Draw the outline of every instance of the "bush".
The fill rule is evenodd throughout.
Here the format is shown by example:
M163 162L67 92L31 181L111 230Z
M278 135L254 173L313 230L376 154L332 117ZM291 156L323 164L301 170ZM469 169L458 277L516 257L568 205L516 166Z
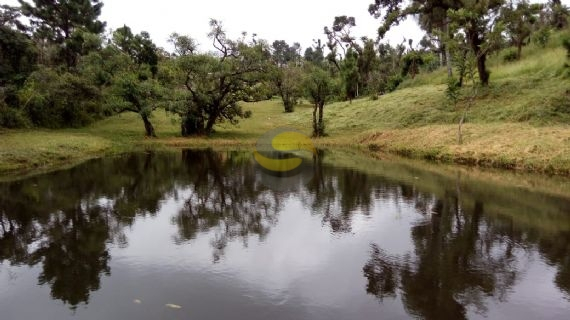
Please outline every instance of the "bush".
M566 49L567 53L567 57L570 58L570 34L565 34L562 38L562 44L565 49Z
M99 89L93 86L85 79L69 73L59 74L51 69L44 68L32 73L26 81L24 88L19 93L19 98L23 103L22 108L30 122L35 126L51 128L74 127L79 127L84 126L101 117L103 113L100 93Z
M7 106L3 101L0 101L0 127L9 128L23 128L29 126L29 121L26 116L21 110Z
M503 56L503 61L508 62L510 62L518 60L518 55L516 49L512 48L510 49L508 49Z
M551 33L551 29L548 27L544 27L542 28L541 28L534 34L532 39L534 43L535 43L541 47L544 48L546 47L550 39Z
M391 76L388 80L386 87L387 92L392 92L396 90L399 85L403 82L403 77L400 75L396 74L396 75Z

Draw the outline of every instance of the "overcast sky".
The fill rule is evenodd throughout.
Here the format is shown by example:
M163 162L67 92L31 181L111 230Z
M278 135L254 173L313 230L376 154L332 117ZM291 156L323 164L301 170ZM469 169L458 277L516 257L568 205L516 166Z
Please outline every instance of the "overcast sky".
M366 36L375 38L379 22L369 15L367 9L372 0L332 1L328 0L295 0L281 1L259 0L209 0L203 1L191 0L187 1L175 0L147 1L133 0L110 0L105 2L102 15L102 19L107 21L109 27L116 28L125 24L137 31L145 30L149 32L156 43L161 46L167 46L166 41L168 35L174 31L192 36L201 44L200 50L206 51L211 49L207 34L209 30L208 22L210 18L221 20L230 36L237 37L243 31L258 34L258 38L266 39L270 41L283 39L290 43L299 42L305 48L312 44L312 39L319 38L325 39L322 28L326 25L331 25L335 16L342 15L355 16L357 27L353 29L356 36ZM411 19L389 35L391 42L401 42L403 37L411 37L419 41L422 34L416 23Z
M213 49L207 37L209 29L208 23L210 18L221 20L230 37L235 38L245 31L258 34L258 38L272 40L285 40L289 43L300 42L303 48L310 46L313 39L320 38L325 42L326 37L323 33L324 25L331 25L335 16L346 15L355 17L357 26L353 30L356 37L366 36L376 38L379 22L368 14L368 6L373 0L334 1L326 0L292 0L282 1L260 0L161 0L157 1L125 0L103 0L104 5L101 20L106 21L108 28L116 29L126 24L136 32L148 31L156 44L170 50L167 40L169 35L173 32L190 35L200 43L199 51L208 51ZM415 39L416 44L423 34L412 18L396 28L387 35L387 39L393 44L402 42L403 37ZM9 4L17 6L17 0L3 0Z
M357 25L354 29L354 35L358 38L362 36L376 38L379 21L370 16L367 10L371 0L332 1L328 0L292 0L282 1L260 0L161 0L157 1L139 0L103 0L104 4L101 20L106 21L108 28L115 29L126 24L136 32L148 31L156 44L169 50L168 37L172 32L189 35L200 43L199 51L213 50L207 37L209 19L214 18L222 21L229 36L236 39L243 31L258 34L258 38L272 40L285 40L289 43L300 42L303 48L310 46L313 39L320 38L325 41L326 37L323 33L324 25L331 26L335 16L344 15L355 17ZM393 44L400 43L404 37L408 39L413 38L416 45L423 35L414 19L410 18L389 32L385 39ZM17 0L3 0L10 4L17 4ZM570 0L562 0L564 4L569 4ZM538 0L539 3L547 0Z

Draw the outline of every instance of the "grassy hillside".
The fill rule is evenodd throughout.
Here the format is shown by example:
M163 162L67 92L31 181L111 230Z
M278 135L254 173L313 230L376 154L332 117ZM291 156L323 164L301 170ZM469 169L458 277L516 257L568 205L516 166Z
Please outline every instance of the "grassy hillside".
M464 144L456 145L456 133L459 114L445 99L446 71L442 70L427 74L420 74L415 79L405 81L399 89L376 100L364 98L352 102L333 103L325 107L325 119L328 136L315 142L321 146L357 146L377 152L389 152L407 156L450 162L566 174L570 172L570 80L561 74L566 58L557 34L545 50L532 45L524 48L522 61L503 63L501 51L490 58L491 83L489 87L481 91L468 115L464 133ZM237 126L223 124L217 127L215 135L209 138L183 138L179 136L179 126L174 116L158 110L152 118L159 139L144 139L143 124L136 114L125 114L109 118L82 129L50 130L20 130L0 132L0 172L50 167L102 155L135 150L171 147L209 147L232 148L251 147L257 138L270 129L282 126L290 126L311 134L311 105L301 104L294 113L285 114L278 98L268 101L246 104L246 108L253 111L252 118L244 120Z

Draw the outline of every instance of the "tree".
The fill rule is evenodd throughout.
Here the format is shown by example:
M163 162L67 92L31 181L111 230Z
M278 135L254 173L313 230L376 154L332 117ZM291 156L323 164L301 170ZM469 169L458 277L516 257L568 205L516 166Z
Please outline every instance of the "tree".
M306 95L310 100L313 105L313 137L321 137L325 135L325 128L323 120L324 115L323 114L325 105L334 96L336 89L334 84L329 74L321 68L316 66L308 66L307 75L304 81L304 87L306 91Z
M448 77L452 77L451 54L445 43L446 39L452 38L452 34L450 30L450 22L448 16L448 11L458 9L462 7L461 1L431 0L414 0L410 2L402 0L375 0L375 2L369 6L368 12L376 18L382 17L382 24L378 30L379 37L383 38L390 28L410 16L418 16L421 27L429 34L439 39L440 48L440 52L445 53L444 58L448 71ZM382 10L386 13L382 16Z
M72 36L76 30L82 29L89 33L99 34L103 32L105 27L105 23L98 20L103 6L102 2L98 0L33 0L33 5L23 0L18 0L21 5L21 9L24 15L30 18L30 22L34 29L36 37L58 46L62 53L62 57L68 68L74 67L77 62L77 55L80 53L76 51L77 45L72 45Z
M291 46L288 45L286 41L282 40L275 40L272 45L272 57L274 62L278 67L282 67L292 62L296 62L300 57L299 53L300 47L300 43L295 43Z
M560 0L550 0L549 6L551 13L551 25L555 28L559 30L566 28L568 25L568 18L570 15L568 7L562 4Z
M276 68L274 78L273 80L278 93L282 100L285 111L289 113L294 111L294 107L297 105L299 100L302 96L302 89L301 85L303 74L303 69L292 64L280 68Z
M299 52L301 44L295 43L290 47L285 40L275 40L272 45L272 60L273 66L271 74L272 81L278 94L282 99L285 111L286 112L293 112L298 100L302 95L302 91L300 85L302 75L302 71L297 64L300 58Z
M338 46L342 49L344 54L346 54L346 48L358 48L355 42L355 38L351 34L351 29L356 26L355 17L351 17L345 16L338 16L334 18L333 24L331 29L325 26L324 31L329 41L328 44L329 48L331 49Z
M168 41L169 43L173 44L176 56L184 56L193 54L196 52L198 45L194 39L189 36L183 35L176 33L172 33Z
M259 83L268 69L269 50L263 43L249 44L243 40L233 41L227 38L220 22L212 19L210 23L211 30L208 36L212 39L214 48L219 52L215 54L201 54L179 57L178 64L182 74L182 82L188 92L185 100L170 109L182 117L181 132L183 136L195 134L200 135L211 134L216 123L228 121L232 124L237 124L239 118L249 117L251 113L243 110L239 104L240 101L248 100L255 84Z
M506 31L511 39L512 44L517 47L517 60L520 60L523 45L525 44L530 37L535 25L538 20L538 16L542 9L541 4L531 4L526 0L521 0L515 5L511 0L507 6L501 7L501 19L504 24Z
M22 89L17 92L21 106L33 125L41 127L56 128L85 126L103 115L100 90L86 78L80 75L67 72L60 73L52 68L42 67L28 76Z
M364 43L362 53L358 57L358 63L359 79L363 86L362 91L369 93L370 85L370 79L371 73L379 67L379 60L377 56L375 45L373 40L369 39L363 38Z
M145 135L148 137L156 137L155 130L150 120L153 111L158 108L163 96L163 89L155 78L158 71L158 58L157 49L150 39L150 35L144 31L137 35L133 34L129 27L125 26L116 30L113 34L113 44L121 54L129 58L121 65L121 60L115 60L116 66L121 69L118 71L109 71L112 76L110 90L109 88L108 102L114 112L119 113L130 111L140 115L145 127Z
M162 89L156 80L144 75L140 72L136 73L127 71L114 76L113 85L110 90L111 95L109 103L113 108L116 113L129 112L133 112L140 115L145 127L145 135L148 137L156 137L156 133L154 127L150 121L151 116L153 111L159 107L163 96Z
M0 8L0 86L4 87L9 84L22 85L28 74L32 72L35 66L37 55L33 42L26 32L28 28L19 21L20 14L17 9L3 4Z
M324 49L325 45L322 44L320 39L316 40L314 40L314 42L313 47L311 47L307 48L304 54L304 60L312 63L316 65L321 65L324 61L325 57L324 56Z
M351 34L352 27L356 26L355 18L346 16L338 16L334 18L332 29L325 25L324 31L328 39L327 46L329 50L329 53L326 57L327 61L332 65L336 67L336 71L342 72L341 64L339 62L337 57L341 58L347 54L347 49L357 50L355 51L360 52L363 50L355 43L355 39ZM342 48L342 54L337 54L337 48Z
M486 67L486 62L488 54L496 48L501 38L502 29L496 24L499 11L504 3L504 0L492 0L480 2L475 2L467 0L460 0L463 5L460 9L449 10L448 15L453 26L452 29L461 29L465 34L467 42L476 58L478 75L480 82L483 86L488 86L490 74Z
M461 78L457 80L454 78L448 78L446 93L446 97L452 104L454 109L461 113L458 124L457 139L458 144L463 144L463 126L466 120L467 115L474 103L478 93L478 86L475 77L475 58L471 52L464 51L464 55L455 60L461 62L460 74ZM465 77L472 82L471 91L470 95L467 98L467 102L462 108L458 108L458 103L461 97L461 88L463 84L463 77Z
M344 95L350 102L358 96L359 77L358 62L358 56L357 52L350 47L341 63L341 76L343 84Z
M129 27L126 25L116 30L113 34L113 43L122 51L129 56L130 56L133 61L140 66L147 65L150 69L153 77L155 77L158 71L158 49L152 41L148 32L142 31L139 35L134 35Z
M377 0L369 6L369 13L378 18L382 16L382 24L377 31L382 38L390 28L412 15L419 15L423 26L428 30L436 26L448 34L447 38L452 38L452 33L461 30L466 34L467 40L477 59L479 77L482 84L487 85L489 81L489 73L486 67L486 58L493 46L492 40L500 34L500 30L494 28L499 9L503 6L504 0L475 1L471 0L444 1L432 0L425 1L415 0L409 3L403 0Z
M21 115L20 103L18 97L17 92L24 84L29 74L36 69L37 51L32 41L26 32L27 28L19 21L20 15L18 9L3 5L0 8L0 105L2 105L0 113L0 126L5 127L15 127L24 126L26 122Z

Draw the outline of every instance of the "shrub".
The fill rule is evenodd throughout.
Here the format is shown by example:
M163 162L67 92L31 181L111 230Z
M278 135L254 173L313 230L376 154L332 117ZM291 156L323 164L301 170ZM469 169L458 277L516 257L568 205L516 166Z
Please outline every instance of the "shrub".
M562 44L565 49L566 49L567 53L567 57L570 58L570 34L565 34L562 38Z
M25 115L21 110L14 108L10 107L1 100L0 101L0 127L9 128L21 128L29 126L29 121Z
M503 61L508 62L516 61L518 58L517 51L513 48L509 49L508 49L503 56Z
M542 28L541 28L534 34L532 39L534 43L535 43L541 47L544 48L546 47L550 39L551 33L551 29L548 27L544 27Z
M100 91L83 78L68 73L60 74L51 69L43 68L31 74L27 80L23 88L19 93L19 99L22 103L22 108L32 124L36 126L51 128L74 127L84 126L101 117L103 112L102 108Z
M396 90L398 86L402 83L403 79L404 78L400 75L396 74L396 75L391 76L388 80L386 87L387 92L392 92Z

